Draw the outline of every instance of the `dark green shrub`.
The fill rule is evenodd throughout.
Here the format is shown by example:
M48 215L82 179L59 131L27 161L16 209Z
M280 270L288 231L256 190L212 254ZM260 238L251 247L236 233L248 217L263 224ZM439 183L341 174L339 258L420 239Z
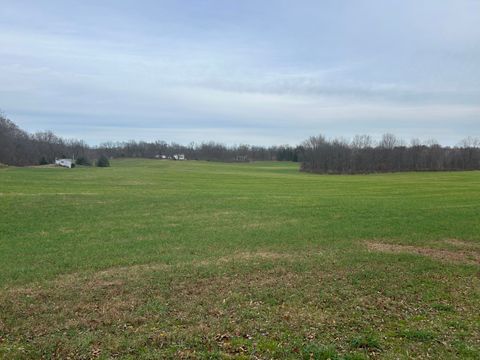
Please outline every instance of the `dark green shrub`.
M86 157L78 157L76 160L76 165L91 166L92 164L90 160Z
M39 165L45 165L49 164L49 163L46 158L47 157L43 156L42 157L39 162Z
M102 155L97 159L96 166L99 167L109 167L110 165L109 159L106 156Z

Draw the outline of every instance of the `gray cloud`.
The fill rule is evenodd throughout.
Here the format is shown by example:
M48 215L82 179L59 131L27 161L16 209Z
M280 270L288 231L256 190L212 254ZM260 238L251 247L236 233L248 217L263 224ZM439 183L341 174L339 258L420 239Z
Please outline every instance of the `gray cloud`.
M40 6L37 2L21 0L4 6L0 15L0 105L13 119L32 131L48 128L67 136L80 137L95 143L111 139L125 140L130 138L184 141L212 139L227 142L295 143L310 135L321 131L334 136L350 136L357 132L375 134L388 131L407 137L430 136L451 144L468 135L479 135L480 118L480 27L476 15L480 10L478 1L366 1L361 4L339 1L318 2L305 0L293 6L291 2L245 2L229 4L217 1L179 3L174 1L116 2L82 2L46 1Z

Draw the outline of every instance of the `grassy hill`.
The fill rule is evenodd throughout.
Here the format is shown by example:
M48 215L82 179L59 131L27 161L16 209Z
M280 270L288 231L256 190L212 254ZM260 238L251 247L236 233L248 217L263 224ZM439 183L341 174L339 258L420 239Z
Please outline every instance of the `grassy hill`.
M419 357L479 359L480 350L480 172L378 174L347 176L323 176L300 173L294 163L225 164L187 161L183 162L126 159L113 161L111 168L0 168L0 358L111 358L290 358L321 359L404 358Z

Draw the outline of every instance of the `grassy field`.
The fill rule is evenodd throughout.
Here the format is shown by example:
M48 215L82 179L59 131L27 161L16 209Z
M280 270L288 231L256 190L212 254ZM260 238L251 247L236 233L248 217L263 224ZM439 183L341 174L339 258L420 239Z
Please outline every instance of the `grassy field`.
M0 168L0 358L152 358L292 358L315 359L480 358L480 172L382 174L347 176L323 176L300 173L294 163L231 164L137 160L116 160L111 168Z

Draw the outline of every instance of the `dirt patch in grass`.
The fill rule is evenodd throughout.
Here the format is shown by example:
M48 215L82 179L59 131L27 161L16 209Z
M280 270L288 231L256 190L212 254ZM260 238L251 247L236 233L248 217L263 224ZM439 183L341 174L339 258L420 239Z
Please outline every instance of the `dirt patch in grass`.
M59 276L50 282L57 288L71 287L81 283L82 289L97 289L119 284L120 281L131 281L150 273L161 271L172 271L176 266L163 263L154 263L150 264L144 264L114 267L98 271L92 274L82 272L63 275ZM287 253L283 253L264 251L259 251L255 252L235 252L230 255L212 259L213 260L194 260L182 263L176 263L177 267L191 266L196 267L219 266L223 266L230 263L245 262L292 260L298 259L300 255L294 255ZM33 295L40 286L38 285L22 286L12 288L7 290L7 292L26 295Z
M213 262L215 264L219 264L226 263L234 261L244 261L267 260L274 260L289 259L293 259L298 258L298 255L294 255L286 253L282 253L265 251L260 251L256 252L238 252L233 254L229 256L222 257L218 259ZM199 262L202 264L204 262Z
M282 220L277 219L273 220L268 220L253 222L248 222L243 225L242 228L247 230L252 229L274 228L276 228L283 225L294 225L299 222L298 221L294 219L295 220L289 219L291 220Z
M428 257L445 262L450 262L459 263L480 265L480 253L470 250L460 249L457 251L412 246L410 245L404 245L370 242L366 242L367 246L369 250L373 251L391 253L405 253L416 254Z
M24 319L32 327L27 331L37 335L49 333L49 328L70 328L84 327L95 329L121 320L125 323L143 321L143 317L131 314L141 306L145 299L153 297L158 300L162 298L162 292L158 292L157 280L153 280L153 288L150 288L152 279L158 279L159 273L164 278L171 278L178 271L186 273L185 266L195 272L195 269L216 267L252 265L270 261L274 262L289 259L297 259L298 255L265 251L256 252L236 252L230 255L208 260L195 260L174 265L160 263L115 267L91 273L75 273L63 275L45 283L38 283L8 288L0 293L0 308L9 309L11 313L18 313L15 317ZM181 282L167 286L167 293L183 294L187 299L194 294L203 292L220 294L233 286L232 279L227 280L220 277L213 280L186 281L182 288ZM260 285L277 285L273 276L253 276L247 283L251 282ZM290 283L288 275L283 278L284 286ZM0 324L0 334L5 325ZM48 322L43 316L49 317ZM56 314L61 316L51 316Z
M469 249L480 250L480 243L474 243L456 239L448 239L444 242L450 245L452 245L459 248Z
M232 344L233 339L247 339L251 348L253 341L248 340L253 333L264 339L272 329L262 329L271 317L276 322L299 327L305 322L296 321L298 309L294 304L284 308L279 303L288 300L283 290L297 287L300 280L297 275L280 268L274 271L227 276L223 275L205 278L180 277L171 282L152 278L149 270L153 268L135 266L123 269L125 273L105 271L93 274L90 279L69 277L41 286L32 287L0 294L0 309L4 310L5 320L0 315L0 335L4 334L7 340L14 343L30 341L37 349L42 349L39 355L50 359L49 344L53 344L58 358L86 358L89 348L97 345L114 353L128 353L128 349L123 349L121 344L111 343L108 337L102 338L105 333L124 339L130 339L132 347L170 348L176 352L174 357L179 358L182 351L190 351L189 347L214 348L224 353L233 354L245 344ZM86 345L76 344L75 337L91 333L92 339L85 338ZM161 277L173 279L171 270ZM310 319L312 311L311 307L305 318ZM136 340L147 343L135 344ZM182 344L188 344L185 349Z

